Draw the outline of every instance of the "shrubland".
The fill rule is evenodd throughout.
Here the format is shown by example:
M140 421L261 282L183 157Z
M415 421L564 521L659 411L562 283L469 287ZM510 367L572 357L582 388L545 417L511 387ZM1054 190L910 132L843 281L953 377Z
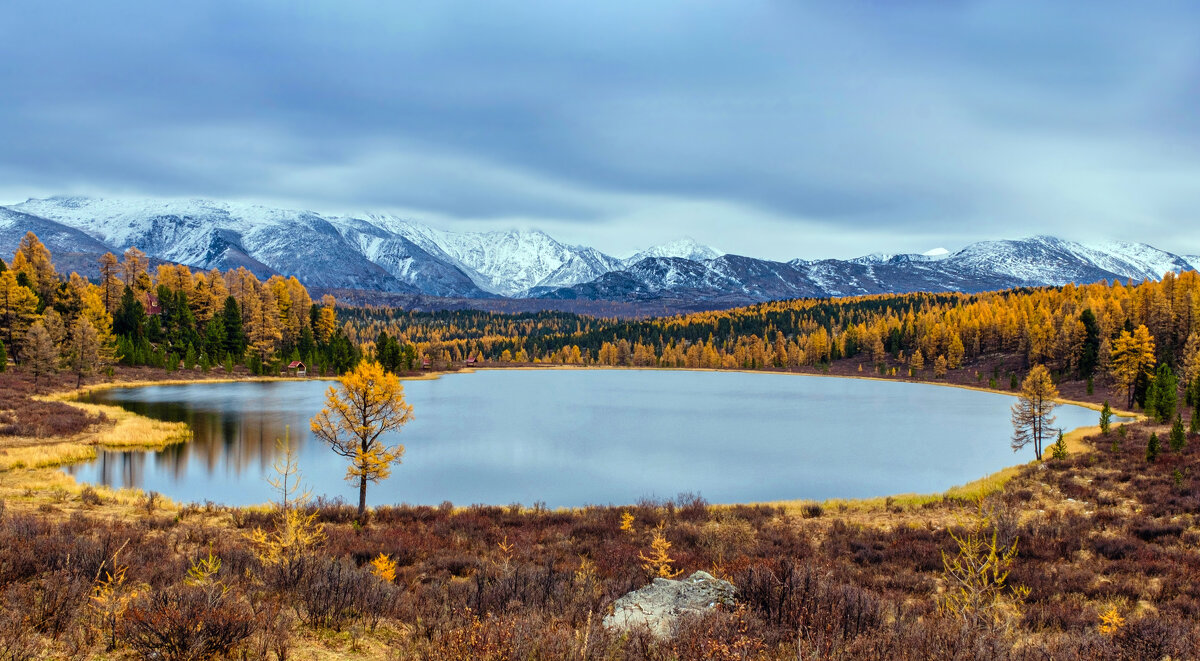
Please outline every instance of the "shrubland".
M215 656L273 659L355 654L363 658L486 659L681 659L908 658L1109 659L1190 658L1200 653L1200 590L1192 579L1200 573L1200 485L1195 478L1200 439L1192 434L1178 451L1165 448L1152 464L1144 456L1149 436L1163 428L1141 421L1081 440L1086 451L1022 467L1002 488L981 499L945 496L910 505L888 502L867 510L831 504L718 506L693 495L630 506L555 511L517 506L375 507L365 525L357 524L358 508L335 501L292 502L292 517L276 509L141 504L115 516L104 510L103 494L81 492L36 508L15 500L0 515L0 648L7 658L209 658ZM686 621L671 640L607 630L600 622L614 600L659 575L702 570L729 580L738 588L738 603ZM296 527L317 533L283 554L270 552L263 539L296 539ZM989 564L997 570L974 582L955 569Z

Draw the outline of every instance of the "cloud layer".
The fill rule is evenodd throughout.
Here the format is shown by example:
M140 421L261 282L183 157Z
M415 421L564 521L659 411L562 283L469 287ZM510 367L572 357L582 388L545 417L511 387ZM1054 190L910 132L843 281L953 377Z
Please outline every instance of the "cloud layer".
M616 253L686 233L725 250L781 259L948 247L979 239L1052 232L1072 239L1143 239L1171 251L1200 253L1200 233L1192 230L1200 204L1200 12L1190 3L921 2L910 3L670 2L352 2L74 3L18 0L0 24L0 145L0 196L12 199L49 193L210 197L260 201L332 211L393 210L452 228L533 226Z

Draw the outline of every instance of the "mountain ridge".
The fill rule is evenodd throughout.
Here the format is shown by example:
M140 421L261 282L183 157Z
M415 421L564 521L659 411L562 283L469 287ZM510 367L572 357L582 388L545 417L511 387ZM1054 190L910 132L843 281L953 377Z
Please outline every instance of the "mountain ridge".
M260 277L293 275L312 288L343 289L436 298L646 301L666 300L729 305L799 297L821 297L914 291L976 291L1104 280L1157 279L1167 272L1198 268L1200 256L1176 255L1145 244L1116 241L1084 244L1044 235L1012 240L979 241L952 252L938 248L922 254L874 253L851 259L793 260L784 262L723 253L687 237L648 248L622 260L588 246L566 244L539 230L447 231L388 214L327 215L309 211L205 200L115 199L57 195L0 208L0 249L11 251L25 231L34 230L55 254L68 256L71 268L94 278L96 256L137 246L153 259L202 269L246 267Z

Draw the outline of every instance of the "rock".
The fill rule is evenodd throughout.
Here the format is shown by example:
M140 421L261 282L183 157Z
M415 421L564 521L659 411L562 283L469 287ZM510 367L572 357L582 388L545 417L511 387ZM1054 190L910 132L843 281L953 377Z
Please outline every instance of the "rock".
M661 638L675 636L681 618L690 614L701 615L716 608L720 605L732 603L737 589L727 581L717 579L704 571L698 571L682 580L655 578L651 584L623 596L614 603L613 612L602 620L606 627L627 631L645 627L654 635Z

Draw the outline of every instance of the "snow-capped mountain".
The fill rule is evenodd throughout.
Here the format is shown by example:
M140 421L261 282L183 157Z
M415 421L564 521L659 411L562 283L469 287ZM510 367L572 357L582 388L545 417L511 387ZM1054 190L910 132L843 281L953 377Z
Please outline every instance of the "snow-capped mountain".
M14 246L26 227L71 234L73 240L60 245L56 253L99 254L136 247L154 258L204 269L246 267L263 277L275 274L294 275L309 285L321 288L349 288L455 297L517 296L586 282L625 266L625 262L590 247L566 245L541 231L449 232L390 215L326 216L317 213L203 200L115 199L62 196L28 201L5 208L6 214L22 214L23 221L9 221L16 238L0 234L4 247ZM718 253L688 240L651 248L647 253L710 257ZM83 259L77 271L94 276L95 265Z
M482 291L504 296L516 296L538 287L562 287L593 279L620 266L621 262L590 247L564 245L541 231L455 232L440 230L389 215L367 214L364 221L382 230L404 238L442 261L456 266Z
M321 288L342 287L388 291L417 291L371 261L344 239L340 231L328 220L315 213L201 200L121 200L75 197L58 197L31 200L8 209L37 216L79 231L117 253L135 246L151 257L204 269L246 267L261 277L274 274L293 275L309 286Z
M700 244L688 236L674 241L658 245L639 252L621 261L623 266L630 267L647 258L681 258L693 261L699 262L717 258L723 254L708 246Z
M916 291L980 291L1014 287L1162 277L1163 272L1200 268L1200 257L1175 255L1144 244L1120 242L1082 244L1047 236L974 243L952 253L940 248L920 254L872 254L852 259L772 261L722 253L687 238L648 248L622 260L590 247L565 244L540 231L449 232L386 214L335 215L202 200L165 200L53 197L0 208L0 250L10 254L26 231L34 231L52 251L61 268L95 277L97 256L137 246L155 262L174 262L200 269L246 267L261 277L292 274L310 287L466 299L506 297L632 301L661 300L724 306L794 297L817 297Z
M975 292L1023 286L1045 286L1119 279L1137 281L1160 278L1167 272L1200 268L1200 259L1168 253L1147 245L1119 242L1085 245L1044 235L1010 241L986 241L972 244L954 253L938 249L922 254L874 254L848 260L795 260L785 263L728 255L703 261L673 260L667 265L661 260L646 259L617 274L608 274L595 281L541 294L549 298L619 298L632 299L665 298L745 303L796 297L821 297L921 291L954 291Z

